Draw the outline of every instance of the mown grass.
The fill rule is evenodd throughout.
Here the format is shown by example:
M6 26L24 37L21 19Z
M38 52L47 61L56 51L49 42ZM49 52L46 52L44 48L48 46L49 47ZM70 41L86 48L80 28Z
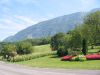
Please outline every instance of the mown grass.
M91 54L98 53L99 49L100 51L100 46L95 46L94 49L91 49L91 47L88 48L88 53Z
M51 56L45 56L47 57L43 57L39 58L26 61L17 62L15 63L28 66L35 67L48 68L61 68L74 69L100 69L100 60L94 60L81 62L73 61L61 61L61 59L59 58L54 58Z
M15 62L15 64L19 64L27 66L35 67L48 68L60 68L75 69L99 69L100 71L100 60L94 60L81 62L73 61L61 61L61 58L59 58L53 55L49 55L49 56L42 57L30 60L26 61ZM43 45L41 46L37 46L33 48L35 48L35 52L42 52L51 51L50 46L51 45ZM89 51L91 53L99 51L98 50L98 48L96 48L92 50L90 48Z
M51 52L50 44L46 45L36 46L34 46L34 53L42 53Z

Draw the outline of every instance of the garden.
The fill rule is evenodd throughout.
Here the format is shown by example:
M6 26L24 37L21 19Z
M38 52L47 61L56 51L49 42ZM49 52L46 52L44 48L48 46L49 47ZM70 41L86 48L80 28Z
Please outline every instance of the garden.
M86 16L82 25L77 25L74 29L69 31L66 33L58 33L53 36L48 38L49 37L37 39L27 39L22 41L14 42L1 42L0 45L0 60L3 61L12 63L16 64L20 64L33 67L39 67L56 68L62 68L79 69L100 69L100 11L96 11L96 12L90 14Z

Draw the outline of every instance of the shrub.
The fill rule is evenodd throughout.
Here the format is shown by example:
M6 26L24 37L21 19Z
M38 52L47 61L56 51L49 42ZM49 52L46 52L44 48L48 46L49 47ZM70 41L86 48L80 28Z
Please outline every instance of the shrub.
M79 55L74 57L73 56L72 61L85 61L86 59L87 58L83 55Z
M27 42L21 42L17 43L17 53L20 54L28 54L32 53L33 50L32 45L31 43Z
M67 55L68 55L68 53L67 49L63 46L59 46L57 51L57 55L61 57Z
M11 58L9 57L13 57L17 55L16 50L16 46L12 44L7 44L5 45L4 45L2 50L1 53L4 58L8 60Z
M88 54L90 55L86 55L86 59L89 60L100 60L100 54Z

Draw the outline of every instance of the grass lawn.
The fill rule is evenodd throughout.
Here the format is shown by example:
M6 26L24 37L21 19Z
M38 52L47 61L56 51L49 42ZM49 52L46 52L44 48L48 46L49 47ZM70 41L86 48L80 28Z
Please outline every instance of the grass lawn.
M61 59L59 58L54 58L51 56L45 56L47 57L43 57L39 58L26 61L16 62L16 64L19 64L27 66L35 67L48 68L60 68L73 69L100 69L100 60L94 60L81 62L73 61L61 61Z
M34 47L34 53L41 53L52 52L49 44L47 45L35 46Z
M27 61L15 62L15 64L19 64L27 66L35 67L48 68L60 68L75 69L100 69L100 60L94 60L81 62L73 61L61 61L61 59L57 57L53 57L53 55L49 55L49 56L42 57L30 60ZM41 46L35 46L34 49L35 49L34 52L39 53L37 52L43 53L41 52L45 53L43 52L49 52L50 51L51 53L50 45L43 45ZM96 52L99 50L95 48L96 49L91 50L90 48L89 51L91 53Z

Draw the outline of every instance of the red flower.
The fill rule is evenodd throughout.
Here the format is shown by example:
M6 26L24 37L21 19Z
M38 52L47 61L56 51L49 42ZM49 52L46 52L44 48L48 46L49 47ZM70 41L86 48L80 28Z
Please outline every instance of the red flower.
M60 59L63 61L67 61L72 59L72 56L65 56Z
M88 54L90 55L86 55L86 58L89 60L100 60L100 54Z

